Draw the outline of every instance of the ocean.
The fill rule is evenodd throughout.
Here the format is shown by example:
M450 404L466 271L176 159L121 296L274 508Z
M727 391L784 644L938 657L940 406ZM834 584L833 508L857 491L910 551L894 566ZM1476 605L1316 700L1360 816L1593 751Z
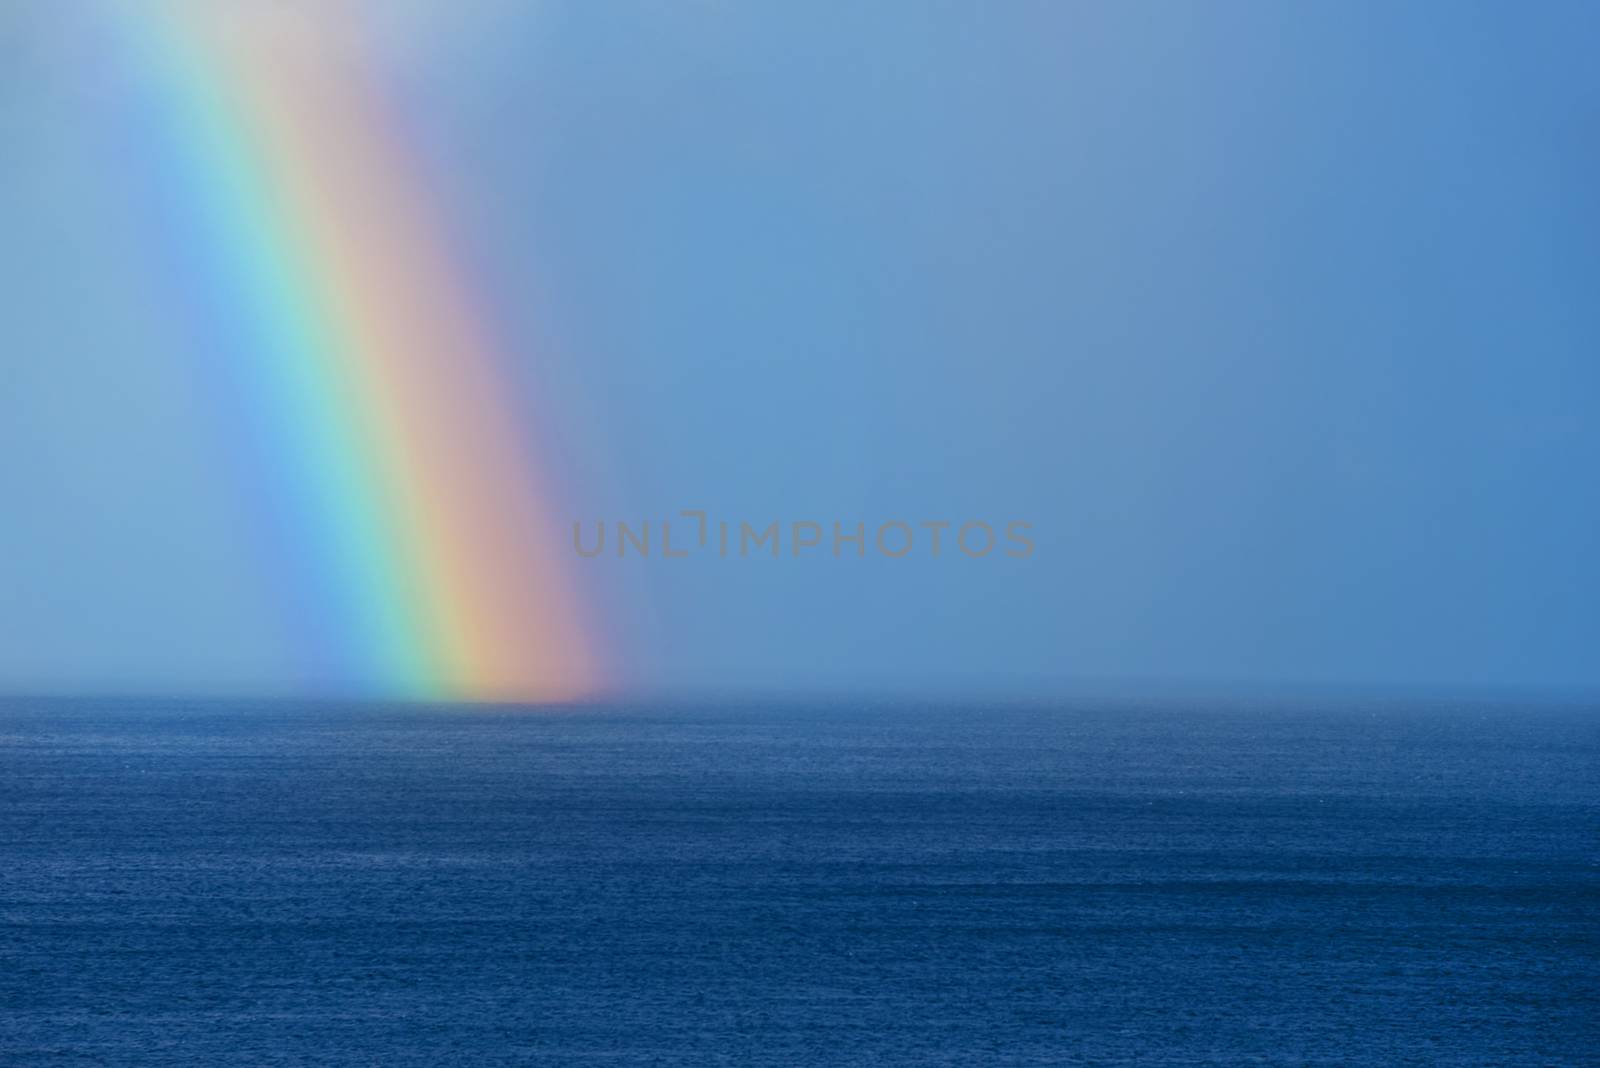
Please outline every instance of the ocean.
M1383 702L1007 705L708 703L518 713L421 706L11 700L0 702L0 1065L1600 1065L1600 709Z

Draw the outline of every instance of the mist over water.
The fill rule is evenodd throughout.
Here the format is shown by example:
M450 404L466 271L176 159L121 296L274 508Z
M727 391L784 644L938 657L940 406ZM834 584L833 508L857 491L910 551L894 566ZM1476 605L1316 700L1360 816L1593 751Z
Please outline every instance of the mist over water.
M0 711L0 1062L34 1064L1178 1064L1219 1063L1543 1065L1593 1063L1600 1001L1600 730L1591 710L1489 706L1164 707L644 706L513 715L417 707L8 701Z

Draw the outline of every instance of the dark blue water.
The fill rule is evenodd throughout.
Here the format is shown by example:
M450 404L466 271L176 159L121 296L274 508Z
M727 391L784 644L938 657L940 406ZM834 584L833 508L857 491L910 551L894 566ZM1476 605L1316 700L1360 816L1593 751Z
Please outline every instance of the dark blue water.
M421 1064L1598 1064L1600 1046L1600 710L1421 708L690 708L521 715L402 709L11 702L0 705L0 1064Z

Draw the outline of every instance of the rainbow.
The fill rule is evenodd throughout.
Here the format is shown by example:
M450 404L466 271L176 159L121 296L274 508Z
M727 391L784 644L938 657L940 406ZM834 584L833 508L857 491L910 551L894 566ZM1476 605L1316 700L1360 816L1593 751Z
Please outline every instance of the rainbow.
M287 627L317 635L319 666L302 668L308 682L384 696L525 702L572 699L595 691L601 672L578 597L561 565L550 495L520 413L514 408L516 364L496 337L451 249L439 197L424 177L426 161L396 128L354 9L344 4L291 5L180 0L124 9L149 85L165 157L161 178L198 251L191 255L214 329L205 348L259 443L259 486L289 566Z

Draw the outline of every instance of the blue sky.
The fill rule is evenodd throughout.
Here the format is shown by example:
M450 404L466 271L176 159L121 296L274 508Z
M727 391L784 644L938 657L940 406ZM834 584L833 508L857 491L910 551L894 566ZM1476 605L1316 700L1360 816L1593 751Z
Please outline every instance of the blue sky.
M694 506L736 521L1027 520L1039 547L1031 558L582 561L635 689L1063 693L1090 680L1152 685L1583 688L1600 684L1600 494L1600 391L1600 74L1592 60L1600 10L1588 4L581 3L539 5L412 3L372 9L393 80L508 334L527 353L526 402L584 519L657 519ZM116 37L88 10L25 1L0 18L0 690L312 691L267 617L265 583L238 537L218 421L146 295L159 261L118 163L140 132L118 107Z

